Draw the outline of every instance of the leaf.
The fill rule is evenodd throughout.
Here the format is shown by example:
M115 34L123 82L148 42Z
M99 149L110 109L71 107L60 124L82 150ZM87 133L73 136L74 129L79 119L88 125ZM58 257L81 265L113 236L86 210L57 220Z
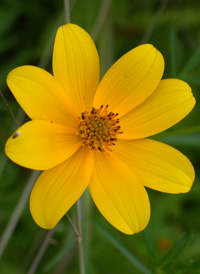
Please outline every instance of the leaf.
M199 66L200 60L200 48L199 46L192 56L183 69L179 75L180 79L181 78L185 76L194 69L195 69L198 64Z
M187 83L196 85L200 85L200 79L199 75L191 75L193 76L182 77L182 80L186 81Z
M73 239L57 253L53 259L52 259L44 266L43 271L46 272L50 271L66 254L68 250L74 246L76 242L76 239L75 238L71 238Z
M163 268L167 268L169 265L172 266L172 264L176 261L177 257L181 254L186 247L191 241L192 240L192 236L191 235L187 236L188 235L183 234L177 241L173 246L162 259L160 263L159 262L159 266Z
M4 23L2 23L0 25L0 37L4 35L15 23L19 17L21 12L22 12L20 6L21 5L15 5L15 7L14 9L6 8L2 8L1 6L0 15L0 21Z
M143 232L144 232L144 234L147 244L149 251L149 253L151 257L151 259L155 260L156 255L154 254L156 254L156 250L154 245L153 240L151 236L151 235L148 225Z
M185 266L177 269L173 269L177 272L174 273L186 274L190 273L191 274L193 273L194 274L200 273L200 262L195 262L191 260L189 260Z
M171 57L171 76L175 78L177 74L178 60L178 41L177 34L174 28L171 28L170 35L170 45L171 55L170 53Z
M152 272L142 263L130 252L126 246L125 246L109 232L106 230L101 226L97 224L95 224L95 225L102 235L116 248L124 257L128 259L130 263L136 267L141 273L148 274L152 274Z
M17 34L13 34L9 36L7 36L3 39L2 40L0 46L0 50L1 54L5 54L5 52L11 49L15 48L15 47L19 42L19 38Z
M196 133L194 134L189 134L176 136L172 136L164 138L158 139L161 140L163 142L168 144L172 146L185 147L192 149L192 148L195 149L199 150L200 148L200 133Z

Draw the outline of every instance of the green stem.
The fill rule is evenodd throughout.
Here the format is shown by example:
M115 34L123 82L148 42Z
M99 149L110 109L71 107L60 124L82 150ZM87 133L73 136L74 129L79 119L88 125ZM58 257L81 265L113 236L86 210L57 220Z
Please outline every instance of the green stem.
M69 0L64 0L65 15L66 22L67 24L70 23L70 9Z
M84 250L83 244L82 231L82 202L80 197L79 200L77 202L77 216L78 232L79 232L78 235L77 239L79 252L80 271L81 274L85 274L85 267Z
M76 237L78 238L79 236L79 232L73 223L71 219L67 213L66 212L66 216L71 227L74 232Z
M143 44L148 42L151 36L157 25L159 20L163 13L163 12L165 9L169 1L170 0L161 0L159 4L159 7L156 14L155 13L154 17L149 26L144 34L144 35L142 39L139 44Z
M92 37L95 42L96 42L97 39L100 31L105 21L105 19L107 15L111 4L111 0L103 0L102 5L100 11L98 15L92 31L91 34Z
M2 98L5 104L8 109L8 110L10 113L12 117L18 128L20 127L18 122L13 113L11 109L4 96L1 90L0 91L0 95Z
M54 229L48 231L44 240L41 246L39 251L36 256L28 272L28 274L34 274L38 265L41 260L41 259L47 248L53 235L55 231L55 227Z
M0 257L1 257L8 242L14 230L24 208L30 194L32 188L39 174L39 171L33 171L27 184L18 202L11 218L6 228L5 229L0 242Z
M81 206L82 208L81 198L79 198L79 200L77 202L77 219L78 229L76 228L68 215L66 213L67 220L68 218L69 223L73 230L76 236L78 244L79 254L79 258L80 272L81 274L85 274L85 269L84 250L83 246L82 229L82 213ZM66 23L70 23L70 9L69 0L64 0L65 14Z

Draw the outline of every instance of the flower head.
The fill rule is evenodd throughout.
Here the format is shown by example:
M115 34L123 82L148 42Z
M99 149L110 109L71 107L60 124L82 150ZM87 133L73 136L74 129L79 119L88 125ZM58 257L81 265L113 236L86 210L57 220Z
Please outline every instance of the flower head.
M143 230L148 223L150 216L150 206L148 196L144 186L163 192L174 193L181 193L189 191L194 179L194 170L189 160L181 153L168 145L146 138L163 131L177 123L187 115L196 104L190 88L185 82L175 79L161 80L164 68L164 61L161 53L149 44L138 46L120 58L108 71L99 84L99 57L95 46L90 36L81 28L73 24L67 24L58 29L55 41L53 55L53 75L40 68L32 66L24 66L16 68L9 73L7 80L8 85L17 100L31 120L18 129L9 139L6 144L6 154L14 162L25 167L38 170L44 170L37 180L31 194L30 201L30 210L35 221L39 226L49 229L53 228L57 223L88 187L95 204L106 219L119 230L127 234L132 234Z

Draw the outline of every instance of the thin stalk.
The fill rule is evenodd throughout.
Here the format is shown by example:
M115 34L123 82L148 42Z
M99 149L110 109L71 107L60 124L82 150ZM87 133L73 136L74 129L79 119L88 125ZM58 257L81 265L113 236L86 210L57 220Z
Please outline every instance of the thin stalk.
M10 113L14 121L18 128L20 127L18 122L15 117L11 109L4 96L1 90L0 91L0 95L2 98L5 104L8 109L8 110Z
M57 18L54 25L53 24L52 30L49 36L49 39L48 39L42 55L38 63L38 66L44 69L47 68L48 65L51 58L54 42L56 32L59 26L63 23L63 18L64 16L63 11Z
M77 224L78 228L76 228L68 214L66 214L66 216L71 227L77 239L79 255L79 259L80 271L81 274L85 274L85 260L83 244L82 231L82 202L80 197L79 200L77 202Z
M44 240L41 246L39 251L36 256L27 274L34 274L37 267L43 256L43 255L47 248L49 244L50 240L53 235L55 231L55 228L47 232L46 238Z
M64 0L65 15L65 19L67 24L70 23L70 7L69 0Z
M100 11L98 15L92 31L91 34L92 37L95 42L96 42L97 39L100 31L105 21L105 19L107 15L111 4L111 0L104 0L102 3L102 5Z
M68 273L68 270L67 270L71 262L74 257L74 255L76 251L76 240L69 250L68 248L64 257L60 258L59 257L59 261L56 265L56 266L53 271L52 274L61 274ZM64 239L62 241L64 247L69 246L73 239L74 239L75 233L73 229L68 229L66 233L66 235ZM67 216L68 221L70 218L70 220L72 224L72 220L74 220L74 218L76 214L75 210L73 213L72 219L68 216ZM44 272L46 271L47 273L47 269L45 267ZM69 217L69 219L68 218Z
M78 231L79 233L77 239L78 243L79 255L80 268L80 272L81 274L85 274L85 267L84 250L83 246L82 229L82 202L80 197L79 200L77 202L77 217Z
M6 157L4 150L0 155L0 181L3 174L5 168L8 161L7 155ZM16 118L17 122L18 120L19 125L21 125L24 119L25 115L24 111L21 109L18 114ZM11 129L12 134L13 132L14 131L16 130L16 126L14 122L13 125Z
M0 259L8 242L15 228L21 214L27 201L32 188L39 174L39 171L34 171L31 175L29 180L16 206L16 208L13 213L8 224L5 229L0 242Z
M38 232L37 236L34 241L30 249L27 253L27 256L26 256L24 261L19 271L19 273L24 273L30 263L32 259L36 253L37 249L38 250L41 243L46 233L47 232L43 229L40 229L39 234Z
M74 232L76 237L78 238L79 236L79 232L73 223L71 219L67 213L66 212L66 216L71 227Z
M38 171L34 171L31 176L17 204L16 208L13 213L8 224L5 229L0 242L0 259L12 234L20 217L30 194L30 192L38 175L39 173ZM56 22L55 27L52 31L52 35L50 35L50 38L46 45L48 45L43 54L38 64L39 67L45 68L47 65L51 57L51 51L49 45L49 44L53 43L53 39L52 39L55 35L55 33L56 29L62 20L61 20L63 16L63 12ZM7 106L9 111L11 114L14 121L18 128L25 116L25 113L22 111L19 116L19 119L16 119L9 106L4 96L2 97L2 91L1 94L0 94L4 101ZM1 176L6 165L7 158L5 158L1 157L0 160L5 159L5 161L1 162L0 169L0 176Z
M146 240L149 251L150 256L151 258L151 262L155 261L156 255L156 251L153 240L151 234L149 227L147 226L143 232L145 237L145 241Z
M161 0L160 3L160 5L157 12L154 16L152 21L151 22L151 23L144 34L144 35L140 43L141 44L147 43L149 40L161 16L167 5L169 1L170 0Z
M85 268L84 251L83 247L82 230L82 220L81 201L81 197L77 202L77 217L78 231L76 228L68 215L66 213L66 216L76 236L78 244L79 254L80 273L83 274L85 274ZM66 23L70 23L70 9L69 0L64 0L65 11Z
M85 270L87 274L89 274L93 273L91 260L92 248L92 241L93 225L91 221L92 216L94 212L94 205L91 198L90 194L89 189L87 189L84 194L84 201L83 205L84 211L84 221L83 225L84 243L85 264Z

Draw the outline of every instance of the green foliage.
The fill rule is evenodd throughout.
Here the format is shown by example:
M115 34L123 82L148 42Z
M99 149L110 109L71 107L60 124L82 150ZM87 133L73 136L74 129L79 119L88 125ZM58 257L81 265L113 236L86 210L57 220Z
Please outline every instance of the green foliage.
M98 225L96 225L96 226L101 233L114 247L118 249L118 250L126 259L130 261L130 262L135 268L138 271L145 274L151 274L151 271L136 258L128 249L128 248L115 237L107 230L106 230L102 227Z
M200 110L199 104L200 96L200 48L199 15L200 2L196 0L186 1L170 1L160 13L160 7L164 1L152 0L133 1L129 0L113 0L108 14L98 36L97 45L100 55L102 76L116 59L149 37L145 42L153 43L163 54L166 64L164 78L179 78L185 80L191 85L198 105L187 118L177 125L154 138L174 146L180 150L190 158L196 170L196 180L192 189L188 194L170 195L148 191L151 200L152 214L149 226L144 232L131 236L123 235L109 226L86 197L87 203L87 211L85 232L87 269L87 274L133 274L149 273L156 274L195 274L200 273L200 223L199 219L200 205L199 179L200 145L200 128L199 124ZM0 0L0 87L16 117L26 121L17 103L6 86L6 76L10 70L18 66L28 64L41 66L51 72L51 57L54 39L57 27L64 23L64 16L63 1L45 0L31 0L27 1L11 0ZM4 153L4 143L16 127L4 103L0 99L0 120L1 124L0 149L0 238L10 220L28 179L30 175L30 171L17 166L7 159ZM27 273L41 242L40 230L34 223L29 213L28 204L23 212L0 260L0 273L7 274ZM78 257L75 238L65 218L59 224L47 250L37 269L35 274L48 273L64 273L79 274ZM103 2L98 0L71 0L71 21L82 26L91 34ZM74 207L69 212L73 215Z

